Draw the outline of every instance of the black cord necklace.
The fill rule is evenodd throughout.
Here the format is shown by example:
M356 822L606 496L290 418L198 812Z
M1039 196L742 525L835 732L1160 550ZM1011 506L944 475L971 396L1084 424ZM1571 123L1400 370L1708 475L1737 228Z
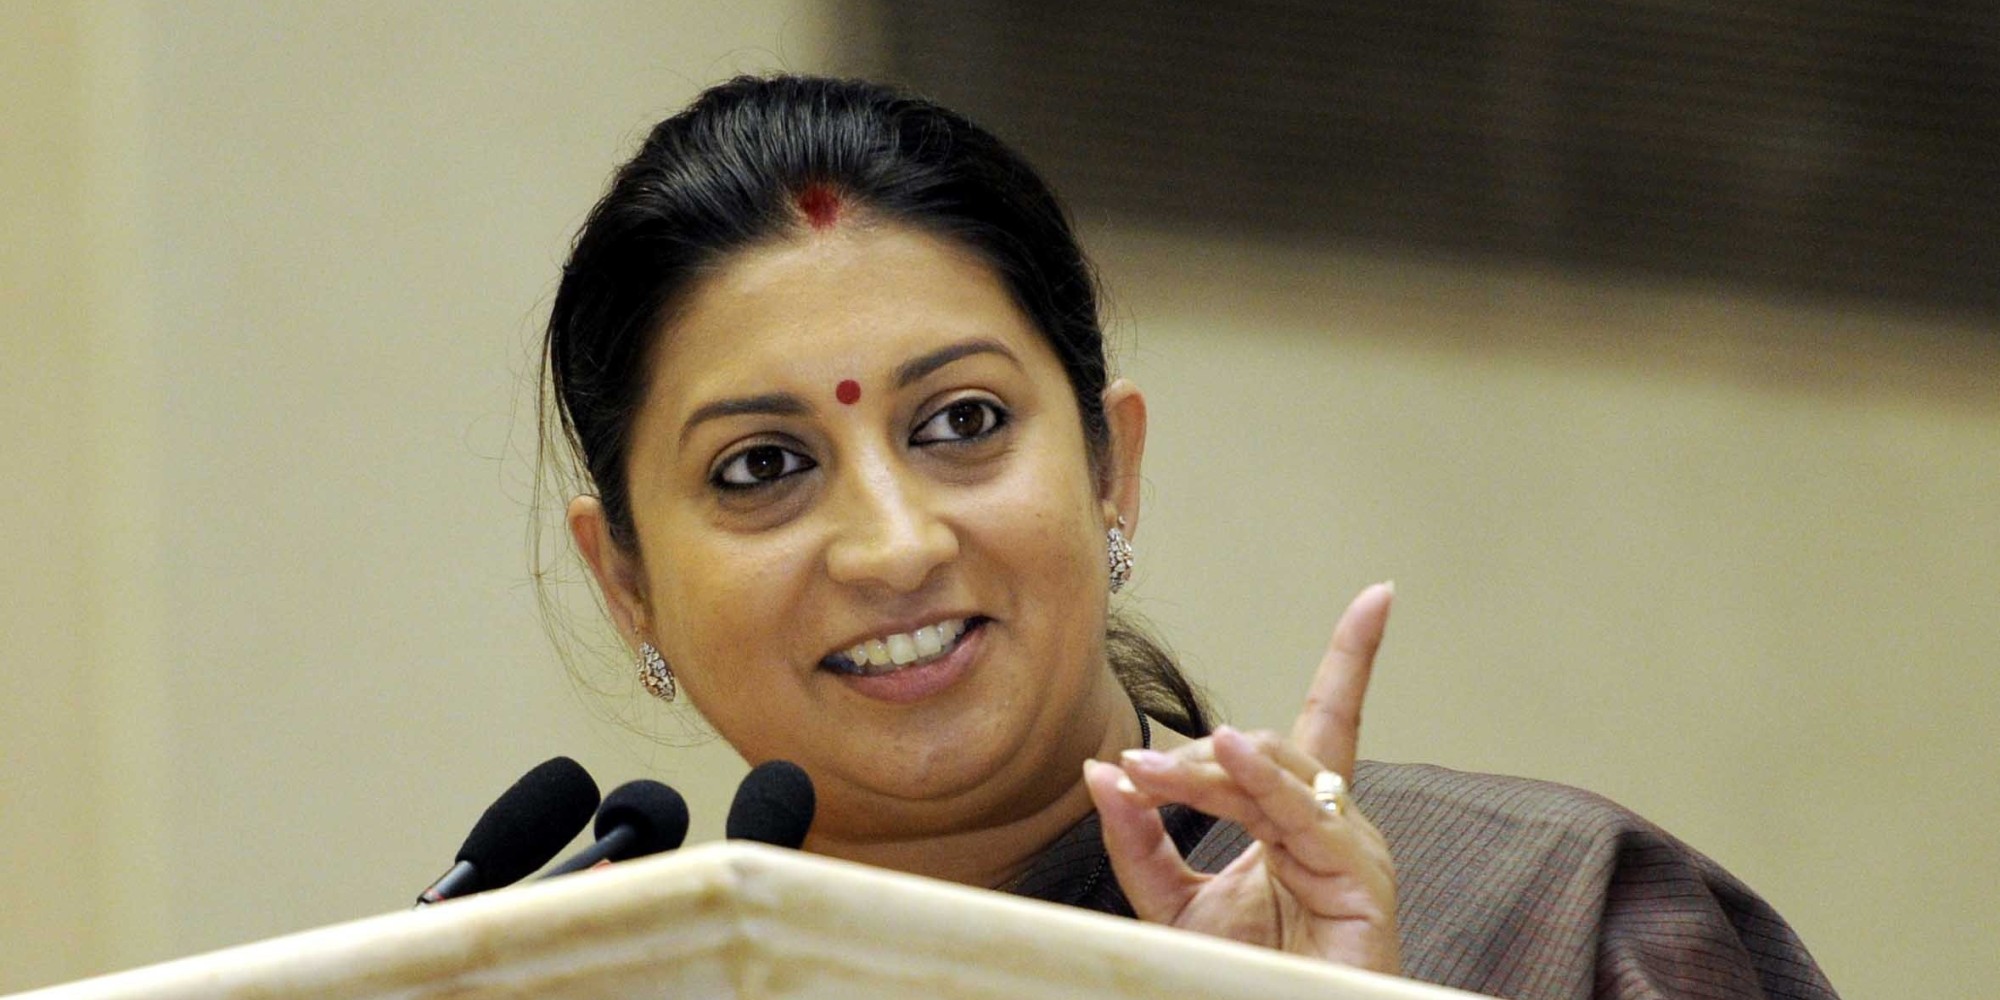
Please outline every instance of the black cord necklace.
M1108 850L1100 858L1098 862L1074 899L1076 905L1086 905L1092 894L1109 871L1110 864ZM1135 707L1141 733L1141 749L1150 750L1152 736L1150 722L1144 711Z

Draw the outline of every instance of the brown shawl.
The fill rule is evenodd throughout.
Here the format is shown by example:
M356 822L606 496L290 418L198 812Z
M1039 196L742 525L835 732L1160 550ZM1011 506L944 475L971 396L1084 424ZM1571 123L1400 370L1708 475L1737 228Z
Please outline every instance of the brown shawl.
M1397 865L1401 943L1405 974L1412 978L1518 1000L1647 1000L1671 998L1835 998L1832 988L1798 938L1769 905L1715 863L1633 813L1589 792L1543 782L1461 772L1430 766L1362 762L1357 768L1354 799L1386 837ZM1010 888L1023 895L1129 916L1132 912L1107 865L1095 815L1057 840ZM1217 871L1253 842L1240 828L1178 806L1162 810L1170 834L1197 871Z

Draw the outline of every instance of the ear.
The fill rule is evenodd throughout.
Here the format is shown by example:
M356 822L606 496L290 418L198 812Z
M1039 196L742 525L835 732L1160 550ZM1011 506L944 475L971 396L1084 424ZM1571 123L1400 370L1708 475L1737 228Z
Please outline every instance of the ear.
M637 631L645 626L649 616L644 594L642 568L636 555L627 552L611 538L608 520L601 501L593 496L577 496L566 508L566 521L578 551L583 557L599 587L607 610L621 637L630 645L634 644Z
M1107 386L1102 396L1111 438L1101 499L1108 527L1122 517L1125 523L1123 530L1128 538L1136 535L1139 523L1141 472L1147 425L1147 415L1144 397L1136 385L1120 377Z

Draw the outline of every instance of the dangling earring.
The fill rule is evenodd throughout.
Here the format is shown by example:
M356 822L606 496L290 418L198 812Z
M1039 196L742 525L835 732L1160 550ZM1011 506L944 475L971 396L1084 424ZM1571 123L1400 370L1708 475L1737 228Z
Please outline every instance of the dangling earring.
M1126 522L1122 516L1117 519L1117 525L1107 529L1108 562L1109 568L1109 591L1114 594L1120 592L1130 579L1133 567L1134 557L1133 547L1122 530Z
M658 649L649 642L643 640L640 645L640 658L638 664L638 673L643 686L650 694L667 702L673 702L677 695L677 683L671 670Z

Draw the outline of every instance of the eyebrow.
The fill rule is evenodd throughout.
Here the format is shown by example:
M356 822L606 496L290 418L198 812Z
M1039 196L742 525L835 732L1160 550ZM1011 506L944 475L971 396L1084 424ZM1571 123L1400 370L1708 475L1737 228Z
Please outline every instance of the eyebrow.
M995 339L977 338L946 346L906 362L897 369L895 376L896 388L904 388L930 374L956 361L969 356L988 353L1001 355L1018 367L1020 362L1013 352Z
M772 393L749 396L726 398L702 405L692 412L683 424L678 440L683 446L696 427L706 421L735 416L752 415L799 416L809 413L810 408L800 397L789 393ZM894 378L895 386L901 389L954 362L970 356L989 353L1003 356L1018 367L1021 363L1013 352L996 340L979 338L948 345L908 361L897 368Z
M799 416L809 412L809 407L797 396L786 393L775 393L722 399L705 404L694 411L684 423L678 439L683 446L695 428L702 422L720 418L743 415Z

